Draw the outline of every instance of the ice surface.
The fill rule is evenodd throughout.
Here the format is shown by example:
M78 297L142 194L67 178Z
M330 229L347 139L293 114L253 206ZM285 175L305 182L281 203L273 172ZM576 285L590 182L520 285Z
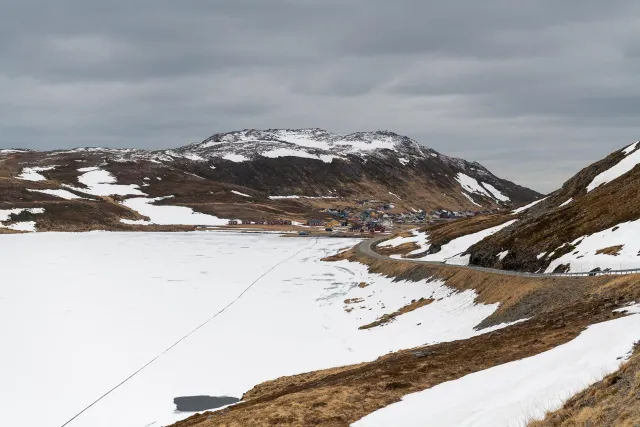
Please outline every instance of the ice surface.
M353 427L411 427L420 426L441 427L519 427L527 424L530 419L542 419L546 412L558 409L571 396L616 370L633 349L634 343L640 340L640 314L630 316L593 325L570 342L538 355L509 363L471 374L456 380L437 385L433 388L406 396L399 402L377 411L352 424Z
M283 376L371 360L390 351L431 343L461 339L480 334L474 327L497 309L497 305L476 304L474 291L455 292L437 281L401 282L367 272L365 265L344 261L330 264L320 259L358 242L352 239L302 239L273 236L223 233L50 233L0 236L0 257L3 261L3 279L0 283L0 337L11 350L0 353L0 400L6 409L2 423L14 427L59 426L168 347L236 299L255 280L256 284L228 309L72 422L68 427L132 427L168 425L191 414L174 412L173 397L202 395L238 397L258 383ZM421 297L438 299L434 303L401 316L387 326L364 330L358 328ZM345 306L344 300L361 297L363 302ZM364 289L357 285L362 282L370 284Z

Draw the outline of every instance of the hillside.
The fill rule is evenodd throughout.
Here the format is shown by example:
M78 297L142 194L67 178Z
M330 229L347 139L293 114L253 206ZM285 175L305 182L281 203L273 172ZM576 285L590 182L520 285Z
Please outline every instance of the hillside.
M594 269L619 269L636 268L640 266L640 246L637 237L640 226L640 193L637 186L640 179L640 168L636 167L640 160L639 143L634 143L585 168L565 183L561 188L530 208L519 211L513 216L519 218L518 222L471 247L469 251L471 264L515 270L554 272L590 271ZM497 261L497 255L506 251L506 255Z
M389 132L377 132L336 135L317 129L249 131L248 130L215 135L201 142L170 150L152 151L129 149L86 148L46 152L23 150L0 150L0 219L3 232L100 229L123 230L179 229L184 226L226 224L229 219L287 219L301 221L322 215L319 211L324 208L356 208L366 201L385 203L395 212L438 209L458 211L477 211L528 203L541 197L538 193L497 177L479 164L447 156L420 145L412 139Z
M539 200L506 213L467 219L448 224L427 227L380 244L378 250L384 253L430 261L438 261L508 270L535 272L576 272L640 268L640 245L636 237L640 229L640 192L636 189L640 176L640 168L636 167L640 160L640 143L634 143L585 168L569 180L558 190Z

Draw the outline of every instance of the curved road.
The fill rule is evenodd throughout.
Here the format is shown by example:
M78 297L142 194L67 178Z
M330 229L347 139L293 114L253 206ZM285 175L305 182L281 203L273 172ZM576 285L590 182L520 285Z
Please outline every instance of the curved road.
M374 259L400 261L423 264L428 264L440 266L444 266L466 270L471 270L503 275L510 276L541 277L568 277L572 276L579 277L603 275L623 275L640 273L640 268L636 269L616 270L597 272L556 273L533 273L504 270L473 266L466 266L447 264L443 262L423 261L418 259L402 258L403 259L392 258L388 256L379 254L373 250L373 246L379 242L388 238L390 236L383 236L375 238L364 240L357 245L356 249L357 253L367 256Z

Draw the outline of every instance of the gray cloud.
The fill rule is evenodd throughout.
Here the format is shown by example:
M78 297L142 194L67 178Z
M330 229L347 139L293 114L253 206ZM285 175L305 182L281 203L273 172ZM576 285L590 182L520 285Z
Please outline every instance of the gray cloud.
M541 191L551 191L581 167L638 138L640 47L638 39L640 5L630 0L550 0L424 1L250 0L189 1L149 0L103 2L24 0L20 2L0 0L0 146L48 149L87 145L133 146L159 149L201 140L213 133L241 128L321 127L338 132L385 129L408 135L444 153L482 162L497 174Z

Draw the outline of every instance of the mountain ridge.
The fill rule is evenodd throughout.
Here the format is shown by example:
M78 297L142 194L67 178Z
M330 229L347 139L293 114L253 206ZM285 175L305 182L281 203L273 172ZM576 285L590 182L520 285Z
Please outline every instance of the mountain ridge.
M215 134L203 141L167 150L154 150L90 147L42 152L30 150L0 150L0 185L5 188L0 210L42 208L38 202L62 202L58 196L70 192L77 197L64 203L91 210L95 219L88 224L85 217L80 228L134 229L157 222L142 212L133 215L130 208L117 214L113 211L131 205L130 196L146 197L145 206L156 211L161 206L191 209L189 224L193 226L199 214L217 217L207 222L219 224L225 219L253 220L283 218L302 222L309 217L324 217L322 210L331 207L341 209L353 207L374 200L400 212L440 209L455 211L482 211L498 209L539 199L541 194L500 178L478 163L447 156L419 144L411 138L387 131L359 132L345 135L335 134L319 129L272 129L268 130L247 130ZM96 197L110 197L108 209L99 209ZM182 221L163 218L161 226L184 225ZM66 224L51 224L46 230L68 229ZM64 222L72 220L68 214Z

